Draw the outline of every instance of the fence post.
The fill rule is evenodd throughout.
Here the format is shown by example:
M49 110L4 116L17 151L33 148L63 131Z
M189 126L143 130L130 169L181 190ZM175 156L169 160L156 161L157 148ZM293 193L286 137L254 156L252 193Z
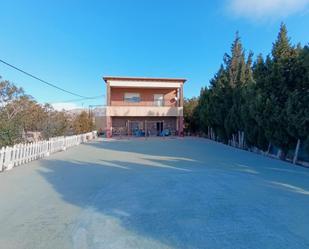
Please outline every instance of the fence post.
M26 146L26 163L30 161L30 146L29 145L31 144L27 143Z
M281 153L282 153L281 149L278 149L277 156L277 158L280 158L281 157Z
M0 151L0 172L3 171L4 157L4 146Z
M19 166L20 164L20 144L17 145L16 158L16 165Z
M66 137L62 137L60 141L61 141L61 150L64 151L66 150Z
M11 153L12 150L10 146L9 148L7 145L5 152L5 154L4 165L6 170L8 170L12 169Z
M44 141L44 156L47 157L49 156L49 150L48 152L49 145L48 147L49 141Z
M16 155L17 145L14 145L12 151L12 167L15 167L16 165Z
M22 157L21 162L22 164L25 163L25 144L22 144L21 149L22 156L21 159Z
M296 146L294 155L293 160L293 164L296 164L298 156L300 145L300 139L297 140L297 145Z

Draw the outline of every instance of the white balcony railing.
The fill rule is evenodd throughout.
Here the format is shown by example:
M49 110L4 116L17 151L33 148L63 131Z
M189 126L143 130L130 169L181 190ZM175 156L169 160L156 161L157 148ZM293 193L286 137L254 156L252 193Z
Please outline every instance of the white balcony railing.
M169 101L160 100L152 101L142 101L136 102L122 101L117 101L115 100L111 101L111 106L147 106L147 107L149 106L174 107L179 107L179 104L175 102L173 103L172 103Z
M183 116L183 107L177 107L157 106L108 106L106 109L106 115L109 116L135 116L133 117L142 116L172 116L176 117L179 116Z

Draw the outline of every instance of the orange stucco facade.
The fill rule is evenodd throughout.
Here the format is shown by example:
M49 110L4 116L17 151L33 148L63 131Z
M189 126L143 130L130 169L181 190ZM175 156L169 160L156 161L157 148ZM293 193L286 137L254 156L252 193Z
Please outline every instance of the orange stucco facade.
M103 77L106 83L107 103L107 118L106 116L107 128L106 133L108 138L114 135L131 135L136 134L157 135L161 134L163 130L168 130L171 135L183 135L183 89L184 79L179 79L143 78ZM127 96L133 96L132 102Z
M110 105L113 106L145 106L154 105L154 95L157 94L162 94L164 98L163 105L164 106L168 106L175 107L178 103L174 100L177 96L177 89L153 89L149 88L145 89L141 88L112 88L110 101ZM140 102L136 103L125 102L124 97L125 93L139 93L141 98Z

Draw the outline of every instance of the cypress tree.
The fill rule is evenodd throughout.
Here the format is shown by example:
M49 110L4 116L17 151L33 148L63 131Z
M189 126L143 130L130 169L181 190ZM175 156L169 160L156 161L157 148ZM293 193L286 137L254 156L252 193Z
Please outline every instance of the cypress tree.
M224 121L228 113L229 109L231 105L231 89L228 78L228 73L222 64L218 72L215 76L210 83L211 84L210 89L205 97L207 97L208 103L205 103L205 107L203 109L205 112L205 116L209 115L207 119L209 125L214 131L221 141L227 142L227 135L224 126Z
M265 88L268 90L267 102L268 118L266 122L266 136L273 144L282 149L282 159L284 159L289 149L293 147L296 142L295 138L291 136L287 129L288 117L285 110L287 101L289 96L289 87L290 73L292 69L291 62L296 57L296 52L295 48L291 46L287 33L286 25L281 24L279 33L277 39L273 45L272 51L273 61L271 67L271 71L269 79L269 87ZM272 107L270 111L270 106Z
M281 24L279 32L270 54L265 59L259 54L253 64L253 53L250 51L246 60L245 55L238 32L232 44L230 54L224 54L224 63L210 82L209 88L202 89L196 110L199 116L200 128L207 134L209 126L215 131L216 137L225 143L240 132L245 131L247 146L254 146L265 151L270 143L283 150L282 159L284 159L289 149L295 148L297 140L300 140L309 147L309 46L302 47L299 43L296 47L291 45L286 26Z
M287 126L289 134L295 138L300 140L305 146L309 153L309 46L302 48L298 44L297 51L297 58L293 62L293 67L290 74L291 76L291 81L293 80L294 84L294 88L290 92L286 104L285 110L289 121Z
M228 138L231 138L233 134L238 134L239 131L243 130L243 125L241 119L242 89L246 83L246 74L247 66L245 60L245 56L244 52L238 32L237 31L236 36L231 48L231 56L228 56L229 60L227 62L226 66L228 73L229 82L231 89L231 94L232 104L228 107L229 111L226 117L224 124L225 130Z

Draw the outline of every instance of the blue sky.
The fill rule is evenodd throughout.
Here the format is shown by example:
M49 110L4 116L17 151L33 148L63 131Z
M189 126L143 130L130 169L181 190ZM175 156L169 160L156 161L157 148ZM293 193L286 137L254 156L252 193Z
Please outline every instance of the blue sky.
M201 86L206 86L221 64L224 53L228 51L238 29L246 51L253 50L256 56L260 52L265 55L269 53L278 31L281 20L286 23L293 43L300 42L304 44L309 42L309 0L225 0L219 1L177 0L142 0L76 1L9 1L1 0L0 5L1 14L0 45L0 58L35 75L69 90L88 96L94 96L105 94L105 85L102 79L104 75L120 76L163 77L183 77L188 79L185 88L185 97L198 96ZM3 79L9 80L22 87L40 102L51 102L64 107L85 106L104 103L104 99L90 100L74 103L62 103L77 98L58 91L0 64L0 74Z

